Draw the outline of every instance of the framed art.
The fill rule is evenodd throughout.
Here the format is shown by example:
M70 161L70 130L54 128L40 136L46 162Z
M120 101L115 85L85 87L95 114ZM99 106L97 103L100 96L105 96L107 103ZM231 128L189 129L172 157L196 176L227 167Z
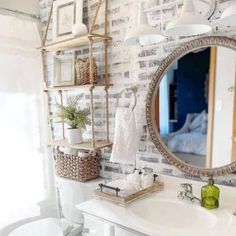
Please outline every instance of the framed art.
M53 87L62 86L70 86L75 85L75 61L74 56L73 54L69 54L67 55L62 55L54 56L54 72Z
M72 34L72 27L76 22L76 7L77 5L75 0L58 0L53 3L53 14L52 33L53 41L60 41L68 39L73 37Z

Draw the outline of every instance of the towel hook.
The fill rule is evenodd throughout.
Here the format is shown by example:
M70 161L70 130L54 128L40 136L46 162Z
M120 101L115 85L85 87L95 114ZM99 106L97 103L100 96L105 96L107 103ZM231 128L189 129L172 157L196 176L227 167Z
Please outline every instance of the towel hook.
M129 91L129 90L132 91L133 96L134 98L134 102L132 108L132 110L134 110L136 106L137 102L137 97L136 95L137 91L137 87L129 87L131 88L126 88L122 90L119 94L117 98L117 106L119 106L120 99L123 93ZM129 107L131 107L131 102L130 105Z

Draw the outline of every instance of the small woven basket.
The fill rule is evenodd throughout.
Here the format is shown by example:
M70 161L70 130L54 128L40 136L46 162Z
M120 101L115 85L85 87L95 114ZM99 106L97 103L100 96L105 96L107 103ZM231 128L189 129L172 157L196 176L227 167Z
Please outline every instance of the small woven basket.
M57 149L56 162L56 173L57 175L62 177L71 179L80 182L85 182L92 179L99 177L100 165L100 154L98 153L89 154L89 156L85 157L76 156L72 155L66 154L58 150Z
M96 84L97 82L97 74L98 74L97 70L97 66L94 58L92 58L92 61L90 61L90 58L89 58L85 61L78 57L77 57L75 66L76 74L76 84L79 85L92 84ZM90 78L90 62L93 62L92 63L92 72L93 70L92 78Z

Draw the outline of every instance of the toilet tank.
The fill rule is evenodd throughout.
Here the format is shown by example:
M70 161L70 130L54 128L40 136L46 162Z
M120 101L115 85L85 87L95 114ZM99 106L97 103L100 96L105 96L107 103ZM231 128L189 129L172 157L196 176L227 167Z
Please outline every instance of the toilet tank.
M57 177L57 181L59 189L60 195L61 204L63 215L65 218L71 221L78 223L83 223L83 219L82 214L75 206L78 204L93 198L93 190L97 188L99 183L103 182L103 179L99 178L94 180L88 181L84 183L80 182L78 182L67 179Z

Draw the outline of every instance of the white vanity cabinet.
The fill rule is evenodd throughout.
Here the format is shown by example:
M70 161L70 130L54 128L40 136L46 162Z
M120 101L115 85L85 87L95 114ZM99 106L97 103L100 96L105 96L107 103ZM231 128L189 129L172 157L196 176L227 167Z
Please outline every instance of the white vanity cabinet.
M137 232L136 232L131 229L125 228L120 226L106 221L97 217L84 213L84 228L82 236L128 236L147 236L147 235Z
M235 236L236 228L236 216L232 215L235 210L236 187L220 186L221 193L220 206L217 210L210 211L197 204L188 203L181 201L176 197L180 187L183 182L181 178L160 175L160 180L165 183L165 187L162 192L158 192L130 204L125 207L122 207L104 200L94 199L81 203L75 207L84 214L84 236L166 236L164 235L175 236ZM185 183L191 183L193 186L194 193L199 193L202 187L206 183L198 181L189 180Z

